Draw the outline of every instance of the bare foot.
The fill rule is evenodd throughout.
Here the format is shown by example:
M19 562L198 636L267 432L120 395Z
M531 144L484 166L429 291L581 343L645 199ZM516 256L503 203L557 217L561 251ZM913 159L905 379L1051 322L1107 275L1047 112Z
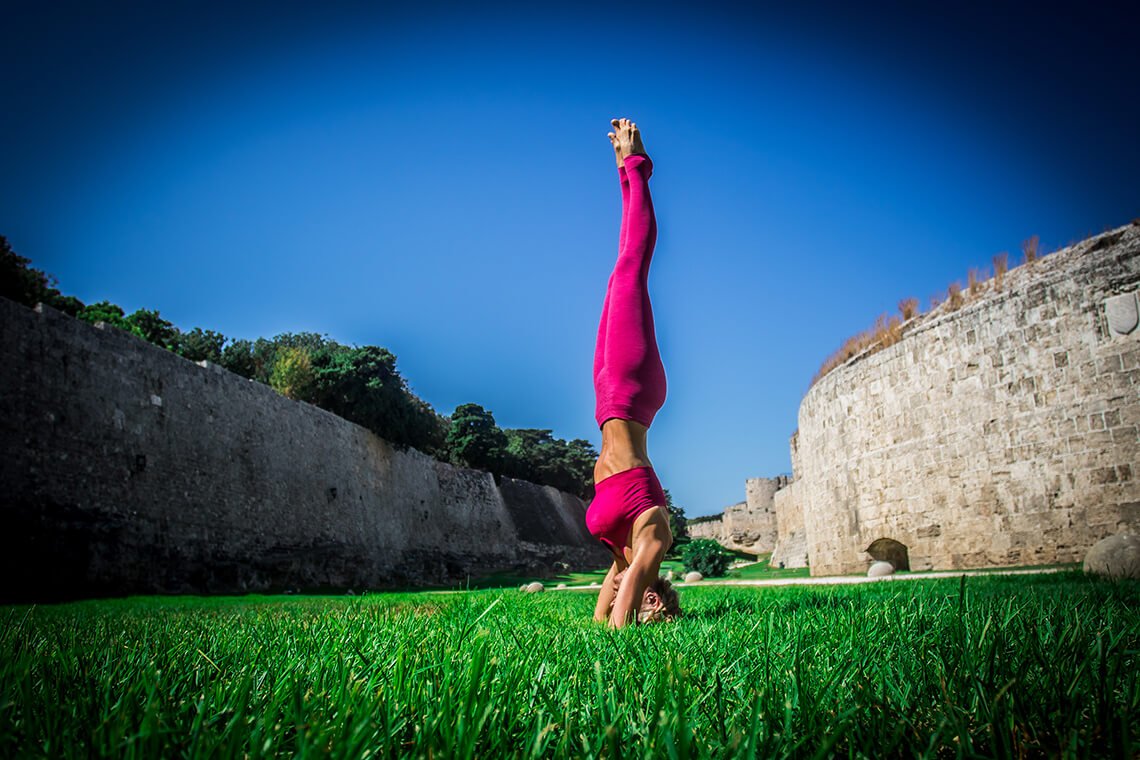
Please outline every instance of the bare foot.
M614 150L617 164L620 169L624 166L623 157L621 151L620 144L615 133L611 132L606 135L610 140Z
M623 165L624 159L631 155L646 155L639 131L636 124L628 119L623 118L610 120L615 131L611 135L611 142L614 143L619 165Z

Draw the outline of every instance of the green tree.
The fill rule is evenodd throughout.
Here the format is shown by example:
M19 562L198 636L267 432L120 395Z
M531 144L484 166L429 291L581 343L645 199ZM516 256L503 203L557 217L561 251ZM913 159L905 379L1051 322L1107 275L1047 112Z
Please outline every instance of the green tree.
M55 278L30 266L30 260L17 254L11 247L6 237L0 235L0 295L14 301L30 307L43 303L73 316L77 315L84 307L82 302L72 296L63 296L57 288Z
M713 540L701 538L692 540L683 546L681 550L681 556L686 571L696 571L707 577L724 576L733 558L719 543Z
M552 486L587 499L592 498L593 468L597 458L597 452L587 440L577 439L569 442L554 437L551 430L539 429L508 429L503 431L507 439L504 474L537 483Z
M668 489L664 489L666 500L666 506L670 516L670 525L673 542L671 549L671 554L678 554L683 546L690 541L687 525L688 522L683 508L675 503Z
M565 447L564 460L571 477L571 486L564 489L579 496L587 501L593 498L594 492L594 467L598 458L598 452L588 440L582 439L575 439L568 442Z
M500 473L505 459L508 442L506 434L496 425L492 413L477 404L464 404L459 406L451 416L451 422L447 437L447 444L452 462L458 465Z
M282 395L295 400L308 400L312 392L316 377L308 351L300 347L286 347L277 351L270 377L270 385Z
M210 330L204 330L198 326L189 331L178 333L174 348L175 352L187 359L198 362L206 360L216 364L223 365L223 355L227 339L223 334Z
M254 379L256 372L256 364L253 352L253 342L243 339L235 339L223 348L218 362L223 367L228 370L248 379Z
M554 475L557 467L554 441L551 430L535 429L503 429L506 441L504 461L504 474L517 478L544 484Z
M164 348L173 349L176 345L179 332L171 322L162 318L157 310L139 309L125 318L128 329L136 335L153 344Z
M134 332L131 325L127 322L123 308L107 300L85 306L78 314L78 318L92 324L103 322L119 329L129 332Z
M437 413L431 405L409 391L408 395L412 409L410 415L411 423L409 444L429 455L444 461L448 460L447 434L450 427L450 419Z
M329 341L312 356L317 378L313 403L365 427L391 443L425 449L439 449L442 445L440 423L431 407L411 393L396 368L396 357L386 349L377 346L345 347Z

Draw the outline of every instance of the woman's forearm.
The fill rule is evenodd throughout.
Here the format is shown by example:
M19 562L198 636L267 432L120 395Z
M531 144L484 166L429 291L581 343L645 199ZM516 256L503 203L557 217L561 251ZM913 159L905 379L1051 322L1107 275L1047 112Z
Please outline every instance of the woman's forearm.
M603 582L595 608L594 621L603 622L609 619L610 609L614 599L615 591L613 580L618 571L616 562L613 562Z
M639 563L635 562L625 572L614 600L613 608L609 621L611 626L619 628L636 621L638 612L646 589L656 577L657 569L649 563Z

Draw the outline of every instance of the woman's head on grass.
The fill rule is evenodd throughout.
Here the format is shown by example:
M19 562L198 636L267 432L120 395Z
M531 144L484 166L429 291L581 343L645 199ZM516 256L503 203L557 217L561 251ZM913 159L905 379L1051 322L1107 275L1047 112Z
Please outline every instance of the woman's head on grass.
M679 595L668 580L663 577L658 577L645 591L638 615L638 623L665 622L670 622L681 616L682 612L679 602Z
M638 623L670 622L681 616L682 612L679 602L679 595L670 582L665 577L659 577L645 589L637 615ZM613 581L615 589L620 585L624 572L615 575ZM613 606L613 601L610 602L611 611Z

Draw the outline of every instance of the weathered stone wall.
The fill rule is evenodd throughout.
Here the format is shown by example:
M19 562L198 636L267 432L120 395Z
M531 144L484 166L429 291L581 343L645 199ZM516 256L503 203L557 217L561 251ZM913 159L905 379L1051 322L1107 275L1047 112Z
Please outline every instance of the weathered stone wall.
M689 535L694 538L709 538L717 541L727 548L757 554L771 552L776 544L776 513L772 499L787 482L787 478L782 476L775 478L755 478L746 480L746 500L728 508L716 518L689 524Z
M168 592L236 592L293 589L358 589L461 580L470 573L502 568L526 568L535 573L559 560L579 567L604 565L608 555L585 531L583 502L555 489L507 479L498 487L489 474L452 467L413 450L401 451L366 430L311 405L288 400L267 387L213 366L200 366L112 328L96 328L44 307L34 311L0 298L0 482L4 483L0 534L0 598L54 598L104 594Z
M689 537L695 539L710 539L727 546L730 540L726 532L723 519L724 513L716 515L698 518L688 521L687 528ZM745 501L726 508L726 511L746 507Z
M799 496L800 487L798 482L793 481L787 486L776 492L774 496L774 507L777 529L776 543L769 561L771 567L802 568L808 565L807 539L804 526L802 505Z
M873 354L858 356L815 383L800 406L794 492L802 507L812 574L864 572L870 560L864 550L877 538L895 539L908 547L911 569L1076 562L1099 538L1140 525L1140 328L1128 326L1140 298L1140 227L1132 225L1083 242L1007 273L1000 292L989 282L984 293L954 312L944 307L909 324L901 342Z
M773 503L776 516L777 533L776 544L769 561L772 567L799 568L808 566L807 540L804 526L802 502L798 480L801 472L801 463L797 432L792 435L790 441L790 448L792 467L792 477L789 483L774 495Z

